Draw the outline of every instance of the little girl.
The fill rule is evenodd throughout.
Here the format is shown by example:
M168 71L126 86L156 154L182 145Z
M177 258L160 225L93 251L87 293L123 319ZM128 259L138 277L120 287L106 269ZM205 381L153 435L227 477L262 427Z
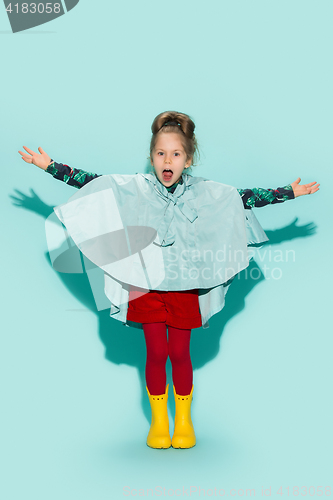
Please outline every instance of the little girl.
M191 417L191 406L193 391L193 373L190 355L191 328L208 327L208 319L223 308L225 294L231 282L240 271L248 266L247 245L267 241L267 237L252 212L252 208L278 203L318 191L319 185L314 182L300 186L300 178L285 187L275 189L238 189L188 174L198 151L192 119L187 114L172 111L159 114L153 121L150 154L152 173L129 175L100 175L76 169L54 161L39 147L39 154L24 146L27 153L19 151L24 161L38 166L54 177L80 189L67 203L53 209L81 251L105 272L105 292L111 303L110 315L126 324L143 329L147 348L146 371L146 387L152 411L152 418L146 444L153 448L191 448L197 443ZM172 366L173 387L176 407L174 432L171 440L167 410L168 389L165 366L169 355Z

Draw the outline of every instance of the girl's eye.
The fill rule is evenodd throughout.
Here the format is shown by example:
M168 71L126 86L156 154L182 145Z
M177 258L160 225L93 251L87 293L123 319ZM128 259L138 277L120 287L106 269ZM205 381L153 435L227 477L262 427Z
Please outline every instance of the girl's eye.
M163 155L165 153L161 152L156 153L159 155ZM174 154L179 156L181 154L177 152Z

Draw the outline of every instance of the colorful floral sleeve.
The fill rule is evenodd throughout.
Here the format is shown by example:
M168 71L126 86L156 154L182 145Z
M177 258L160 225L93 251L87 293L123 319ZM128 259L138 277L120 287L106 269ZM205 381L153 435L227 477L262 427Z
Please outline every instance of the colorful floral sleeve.
M275 189L265 189L261 188L245 189L237 189L242 199L243 203L245 209L250 209L254 207L262 207L268 204L272 204L281 203L287 200L294 199L294 193L292 188L290 184L287 186Z
M54 162L56 161L51 160L51 162L45 171L50 174L55 178L77 188L80 188L92 180L100 176L101 175L97 174L78 169L72 168L65 164Z

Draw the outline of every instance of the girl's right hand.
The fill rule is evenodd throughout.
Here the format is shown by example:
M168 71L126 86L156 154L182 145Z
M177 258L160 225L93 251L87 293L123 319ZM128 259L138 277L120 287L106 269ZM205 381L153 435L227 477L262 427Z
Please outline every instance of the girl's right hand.
M44 170L46 170L51 161L51 159L47 153L46 154L40 146L38 149L40 153L41 154L39 154L24 146L23 147L29 154L29 155L19 150L19 154L23 157L22 158L25 162L34 164L35 165Z

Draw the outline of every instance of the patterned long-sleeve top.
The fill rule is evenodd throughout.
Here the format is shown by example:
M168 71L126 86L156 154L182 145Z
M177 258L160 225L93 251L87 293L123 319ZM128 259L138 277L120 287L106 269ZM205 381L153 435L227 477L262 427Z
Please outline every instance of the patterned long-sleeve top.
M274 204L283 202L287 200L294 199L294 192L291 185L289 185L275 189L251 188L253 189L237 189L242 199L243 205L245 209L250 209L254 207L262 207L269 204ZM45 172L50 173L55 178L77 188L80 188L92 180L100 176L101 174L92 173L79 169L72 168L66 164L58 163L52 160ZM168 188L168 191L173 192L176 188L176 183L174 185ZM181 178L179 182L182 182Z

